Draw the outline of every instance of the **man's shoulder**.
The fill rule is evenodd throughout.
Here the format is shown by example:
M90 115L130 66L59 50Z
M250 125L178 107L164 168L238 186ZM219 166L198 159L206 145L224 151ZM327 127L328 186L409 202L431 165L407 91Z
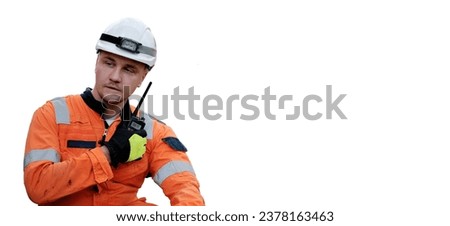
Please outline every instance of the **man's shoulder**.
M40 106L35 110L36 113L40 112L46 114L58 114L59 112L63 112L67 111L68 113L70 107L74 102L78 102L82 98L78 95L72 94L74 95L58 96L47 100Z
M69 101L78 98L76 97L81 95L66 95L64 96L57 96L46 100L40 107L40 108L45 107L51 106L55 105L55 103L63 102L67 102L69 99Z
M58 96L51 99L47 100L44 106L49 106L49 105L53 107L59 106L60 107L69 107L67 106L72 105L81 101L83 100L79 94L69 94L71 95L62 96Z
M145 112L142 112L141 110L140 114L142 118L143 116L145 120L149 120L154 121L157 123L164 125L166 125L166 123L154 116Z
M34 117L40 118L44 118L49 119L56 118L57 122L68 122L69 120L69 115L68 102L69 104L74 101L71 100L77 97L75 96L77 95L65 95L67 96L62 96L51 98L53 99L48 99L40 106L34 111Z

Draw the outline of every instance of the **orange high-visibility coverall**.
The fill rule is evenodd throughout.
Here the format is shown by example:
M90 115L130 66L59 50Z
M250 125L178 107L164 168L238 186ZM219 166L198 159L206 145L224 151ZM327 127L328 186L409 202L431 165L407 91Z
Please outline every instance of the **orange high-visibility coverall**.
M146 151L142 159L120 165L116 168L111 167L101 149L99 142L106 131L104 122L99 112L89 107L79 94L53 99L35 111L30 126L26 143L24 162L24 182L29 198L34 202L40 205L155 205L147 202L145 198L138 198L137 193L145 178L151 176L170 200L171 205L204 205L204 201L199 189L199 183L186 153L179 148L181 142L175 145L162 141L163 138L171 137L177 141L174 133L170 127L152 118L146 114L140 115L145 117L147 137ZM117 117L107 130L106 140L110 139L121 119Z

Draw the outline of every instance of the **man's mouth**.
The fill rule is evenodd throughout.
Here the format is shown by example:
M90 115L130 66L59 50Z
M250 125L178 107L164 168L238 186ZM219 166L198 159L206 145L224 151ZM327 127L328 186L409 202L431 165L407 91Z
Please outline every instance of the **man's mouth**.
M105 86L106 88L117 91L121 92L122 90L117 87L113 86Z

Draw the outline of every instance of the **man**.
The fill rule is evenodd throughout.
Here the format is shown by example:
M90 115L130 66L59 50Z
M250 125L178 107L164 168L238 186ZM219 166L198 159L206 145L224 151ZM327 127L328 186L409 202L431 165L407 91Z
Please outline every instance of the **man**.
M80 95L72 95L53 99L35 111L30 126L26 143L24 161L24 182L29 198L39 205L155 205L147 202L145 198L138 198L137 193L145 178L150 177L160 186L172 205L204 205L204 201L199 189L199 184L186 153L187 149L175 135L170 127L146 114L139 112L137 121L133 119L134 108L130 106L128 98L141 84L147 74L155 64L156 56L156 47L153 35L148 27L140 21L130 18L125 18L109 26L101 36L96 45L98 53L95 69L96 77L94 89L89 88Z

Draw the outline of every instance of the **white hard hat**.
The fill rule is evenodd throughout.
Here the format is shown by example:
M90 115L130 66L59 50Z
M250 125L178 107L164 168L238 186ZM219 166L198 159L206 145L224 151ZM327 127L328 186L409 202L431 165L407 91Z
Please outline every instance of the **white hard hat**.
M124 18L108 26L96 44L96 51L103 50L109 52L146 64L150 68L154 66L156 59L156 45L154 37L150 29L142 22L133 18Z

